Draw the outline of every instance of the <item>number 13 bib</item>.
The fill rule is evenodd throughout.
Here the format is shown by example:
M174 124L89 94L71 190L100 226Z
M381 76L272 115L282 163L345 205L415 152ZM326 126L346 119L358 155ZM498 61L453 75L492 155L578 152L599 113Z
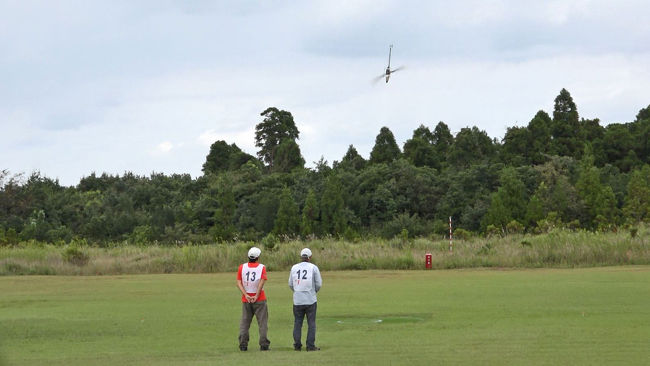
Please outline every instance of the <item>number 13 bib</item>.
M242 266L242 282L245 289L247 293L256 293L258 288L259 282L261 278L264 265L260 264L255 267L249 267L247 263Z

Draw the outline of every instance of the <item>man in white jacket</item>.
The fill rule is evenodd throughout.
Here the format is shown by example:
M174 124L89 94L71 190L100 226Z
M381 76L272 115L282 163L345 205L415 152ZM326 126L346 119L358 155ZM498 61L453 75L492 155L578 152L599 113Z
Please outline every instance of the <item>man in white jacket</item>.
M299 352L302 348L301 333L303 321L305 316L307 317L308 328L306 344L307 346L306 351L316 351L321 349L315 346L317 301L316 294L320 289L322 285L322 279L318 267L311 262L312 253L310 249L304 248L301 252L301 262L293 266L291 270L288 283L293 292L293 303L294 325L293 333L294 341L294 349Z

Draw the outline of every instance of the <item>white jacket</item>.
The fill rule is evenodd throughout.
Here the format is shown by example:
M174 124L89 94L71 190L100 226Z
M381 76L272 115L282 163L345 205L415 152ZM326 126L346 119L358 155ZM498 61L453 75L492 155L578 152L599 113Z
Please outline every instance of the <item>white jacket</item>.
M310 305L317 302L316 292L318 292L322 285L322 279L318 267L310 262L302 262L293 266L291 270L288 283L293 292L293 301L294 305Z

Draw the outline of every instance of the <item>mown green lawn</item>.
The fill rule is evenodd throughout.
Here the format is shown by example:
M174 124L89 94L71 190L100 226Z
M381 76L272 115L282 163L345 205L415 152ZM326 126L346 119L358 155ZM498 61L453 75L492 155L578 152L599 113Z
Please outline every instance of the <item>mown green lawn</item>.
M617 364L650 364L650 266L581 269L402 271L323 272L324 286L319 296L317 344L323 349L319 352L295 352L292 348L291 293L286 284L288 273L271 271L266 288L270 308L269 337L272 343L270 352L260 352L257 347L257 325L252 325L250 350L244 354L237 349L237 334L241 308L233 274L104 276L100 277L0 277L0 364L17 365L131 365L240 365L256 363L262 365L333 365L526 364L572 365Z

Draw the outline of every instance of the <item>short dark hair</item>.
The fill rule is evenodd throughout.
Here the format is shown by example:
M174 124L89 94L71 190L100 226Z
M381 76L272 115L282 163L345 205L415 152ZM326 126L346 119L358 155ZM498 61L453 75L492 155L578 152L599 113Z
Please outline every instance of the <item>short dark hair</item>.
M249 256L248 260L249 258L249 263L254 263L258 261L259 257L257 258L250 258Z

